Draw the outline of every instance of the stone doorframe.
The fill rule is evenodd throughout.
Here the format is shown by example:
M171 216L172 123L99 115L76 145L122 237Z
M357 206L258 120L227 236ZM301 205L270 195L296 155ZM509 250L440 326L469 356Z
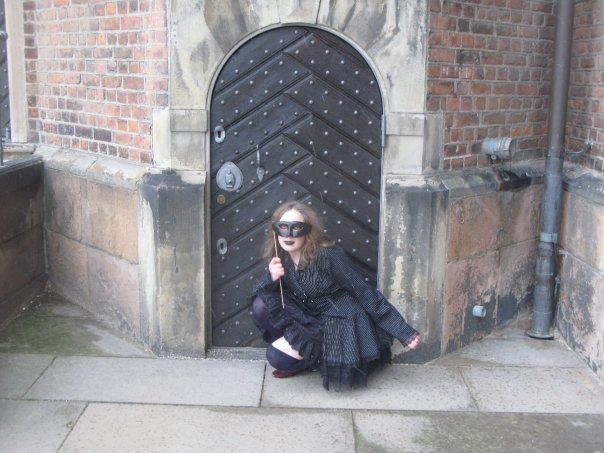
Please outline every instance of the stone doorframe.
M154 157L156 166L202 187L203 207L198 232L204 232L200 250L187 257L198 268L185 283L182 275L171 283L170 277L161 274L162 260L171 260L173 244L163 243L161 231L148 232L156 248L154 256L143 257L144 280L156 283L153 290L143 291L142 306L148 308L149 318L177 319L168 307L168 301L183 293L183 286L201 299L200 327L202 332L181 332L172 324L172 333L154 332L154 323L166 329L165 323L150 321L147 326L148 340L153 347L154 338L163 337L159 351L192 355L210 347L209 254L209 214L207 170L209 166L210 135L208 113L215 79L230 55L245 41L271 28L287 25L315 26L331 32L355 47L371 66L381 87L385 112L380 236L379 286L393 304L398 306L424 333L431 323L429 311L439 312L440 303L426 308L426 302L433 298L435 279L430 244L444 232L432 224L435 201L423 188L429 183L420 175L438 170L440 146L425 110L428 2L424 0L409 1L389 0L262 0L171 0L169 16L170 73L170 107L154 114ZM167 177L157 184L153 178L147 180L147 194L154 194L169 186ZM418 198L404 195L409 189L427 205L418 212L416 205ZM140 210L153 216L153 202L146 200ZM420 224L411 233L407 227ZM200 340L203 344L185 344ZM162 197L150 195L157 202ZM419 242L421 250L413 250Z

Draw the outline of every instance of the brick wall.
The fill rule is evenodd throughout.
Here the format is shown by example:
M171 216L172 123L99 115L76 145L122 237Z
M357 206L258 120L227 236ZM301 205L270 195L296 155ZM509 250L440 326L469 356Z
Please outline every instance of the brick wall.
M168 58L166 4L165 0L25 0L24 5L25 48L29 127L29 141L110 155L147 163L152 162L152 109L168 106Z
M514 158L542 157L547 146L548 95L550 87L553 38L555 31L554 2L547 0L516 0L462 1L430 0L430 16L427 111L444 113L444 136L443 165L445 170L478 167L491 164L480 152L479 142L486 137L510 136L517 139L517 151Z
M567 147L574 151L580 150L585 141L589 139L593 142L593 147L587 155L570 159L592 169L604 172L604 104L602 100L604 96L604 0L589 0L577 2L575 8L574 35L571 65L569 103L567 122Z

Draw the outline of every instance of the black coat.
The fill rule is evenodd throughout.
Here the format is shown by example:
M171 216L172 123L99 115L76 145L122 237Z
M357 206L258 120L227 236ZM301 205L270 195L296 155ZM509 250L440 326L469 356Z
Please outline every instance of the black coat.
M366 283L362 277L352 266L344 251L340 247L320 248L313 264L306 269L298 267L289 259L284 262L285 274L282 281L285 298L285 309L282 309L278 282L272 282L269 274L257 287L255 293L263 297L268 306L272 322L284 332L284 337L302 356L310 367L318 367L322 373L325 387L338 389L367 384L367 374L374 365L391 361L390 347L394 337L405 344L418 333L386 299L380 291Z

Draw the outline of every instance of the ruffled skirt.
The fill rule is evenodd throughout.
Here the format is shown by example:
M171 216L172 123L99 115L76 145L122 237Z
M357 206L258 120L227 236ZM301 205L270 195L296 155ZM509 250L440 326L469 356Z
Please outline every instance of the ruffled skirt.
M291 346L300 353L308 369L318 369L322 375L324 387L329 390L341 391L366 386L369 373L380 366L391 362L391 353L392 337L373 323L373 322L359 306L359 311L352 316L343 317L324 314L312 314L293 300L287 299L283 308L280 293L264 292L257 295L264 300L267 307L270 321L275 328L280 331Z

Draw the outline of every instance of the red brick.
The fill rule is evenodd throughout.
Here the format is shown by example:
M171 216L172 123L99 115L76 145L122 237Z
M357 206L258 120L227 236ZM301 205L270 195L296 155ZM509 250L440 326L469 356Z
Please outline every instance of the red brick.
M443 48L438 48L429 50L429 60L433 62L456 63L456 53L455 49Z
M517 89L517 93L520 95L529 96L535 96L539 94L539 87L535 85L527 84L519 84Z
M460 113L456 114L455 119L455 126L460 127L477 125L479 122L477 113L473 113L467 112L469 113Z
M432 94L452 94L455 90L455 86L454 82L448 81L433 81L428 83L429 89Z
M505 112L494 112L490 113L486 113L482 118L482 124L490 125L495 124L505 124L506 120L506 116Z

